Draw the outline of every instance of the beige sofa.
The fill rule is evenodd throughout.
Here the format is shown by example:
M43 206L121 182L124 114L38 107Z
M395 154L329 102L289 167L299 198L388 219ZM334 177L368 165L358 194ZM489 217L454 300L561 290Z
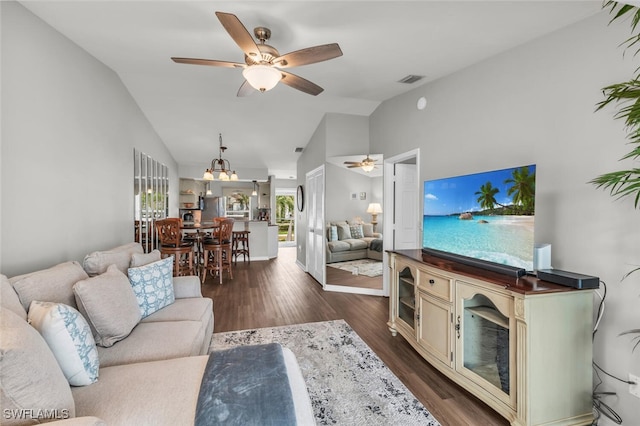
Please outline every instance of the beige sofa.
M10 278L1 275L0 340L0 368L2 424L34 424L34 419L41 421L57 420L56 424L89 425L184 425L193 424L201 382L207 361L213 329L213 304L211 299L202 297L198 277L172 277L174 301L140 320L123 308L129 302L126 297L112 300L109 292L123 283L122 276L131 264L144 259L153 254L143 254L140 244L132 243L111 250L92 253L86 256L82 265L77 262L66 262L48 269ZM97 346L98 374L90 384L72 385L64 359L54 347L45 329L35 329L44 322L39 320L38 311L52 307L64 307L61 312L73 312L78 317L87 317L95 342L106 342ZM307 390L293 354L289 351L284 354L291 388ZM295 414L300 423L314 422L308 394L299 392L295 400ZM115 306L116 311L110 317L100 316L103 306ZM73 377L85 377L92 365L85 356L82 373ZM109 334L116 335L114 344L103 336ZM95 308L96 301L103 305ZM118 331L124 327L125 333Z
M382 260L382 251L380 245L380 250L372 249L371 245L374 240L382 240L383 235L373 231L373 224L363 223L358 223L347 221L333 221L326 224L327 231L325 240L326 256L326 263L331 263L362 259L368 258L378 260Z

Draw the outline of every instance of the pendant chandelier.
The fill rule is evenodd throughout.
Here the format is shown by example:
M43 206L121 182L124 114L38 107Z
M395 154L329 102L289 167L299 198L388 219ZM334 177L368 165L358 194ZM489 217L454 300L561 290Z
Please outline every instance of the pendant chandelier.
M222 158L222 154L228 148L222 145L222 137L219 133L219 158L211 160L211 168L205 170L203 177L203 180L210 181L214 180L214 174L218 172L218 179L222 181L237 181L238 177L235 171L231 171L230 164L228 160Z

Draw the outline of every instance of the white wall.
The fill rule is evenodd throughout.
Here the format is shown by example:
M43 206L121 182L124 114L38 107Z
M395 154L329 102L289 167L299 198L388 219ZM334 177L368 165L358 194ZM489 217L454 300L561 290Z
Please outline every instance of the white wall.
M359 216L365 223L370 223L372 218L371 214L366 212L366 210L370 203L375 202L382 204L382 188L383 186L382 177L371 178L365 175L351 171L346 168L327 163L325 167L325 180L327 189L325 193L325 207L326 213L325 222L347 220L351 221ZM382 227L381 215L379 215L376 230L378 232L383 232ZM362 201L359 196L363 191L367 197ZM356 198L352 199L352 194L356 194Z
M66 260L80 260L90 251L107 248L133 240L133 153L134 147L167 165L170 171L170 198L173 202L170 214L177 215L178 186L177 165L116 74L16 2L0 2L2 25L2 116L1 219L2 273L10 276L50 266Z
M631 162L619 163L617 159L630 150L624 138L623 123L613 119L614 109L594 112L596 104L603 99L601 88L609 84L629 80L640 63L628 53L625 58L619 44L629 36L629 21L607 26L609 16L604 12L596 16L383 103L371 116L371 151L384 153L385 158L420 147L422 180L533 163L537 163L536 242L552 243L552 265L556 268L599 276L608 286L606 313L595 339L594 360L610 373L626 378L628 373L640 374L640 349L632 355L630 338L617 336L624 330L640 327L640 273L621 282L621 277L640 262L640 211L634 210L632 200L615 201L607 194L586 182L600 174L631 166ZM604 382L599 391L616 391L619 395L605 400L623 417L625 425L636 425L640 416L640 400L628 394L628 386L602 375ZM428 99L428 107L421 112L416 109L416 100L423 95ZM614 424L604 419L600 425Z

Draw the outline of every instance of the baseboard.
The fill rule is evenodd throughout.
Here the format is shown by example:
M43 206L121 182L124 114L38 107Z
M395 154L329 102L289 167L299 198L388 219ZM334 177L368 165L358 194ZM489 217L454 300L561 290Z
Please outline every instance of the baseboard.
M379 296L384 296L382 289L376 289L355 287L345 286L339 285L325 284L324 289L325 291L329 291L350 293Z

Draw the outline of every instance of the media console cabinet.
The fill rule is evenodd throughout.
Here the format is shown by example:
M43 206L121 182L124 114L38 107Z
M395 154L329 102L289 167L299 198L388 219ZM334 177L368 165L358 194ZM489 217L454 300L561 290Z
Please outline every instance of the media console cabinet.
M388 326L393 336L400 333L424 359L452 380L479 398L516 426L557 425L588 425L592 423L592 349L593 291L573 289L542 281L530 276L516 278L423 254L421 250L398 250L389 252L390 294L390 317Z

